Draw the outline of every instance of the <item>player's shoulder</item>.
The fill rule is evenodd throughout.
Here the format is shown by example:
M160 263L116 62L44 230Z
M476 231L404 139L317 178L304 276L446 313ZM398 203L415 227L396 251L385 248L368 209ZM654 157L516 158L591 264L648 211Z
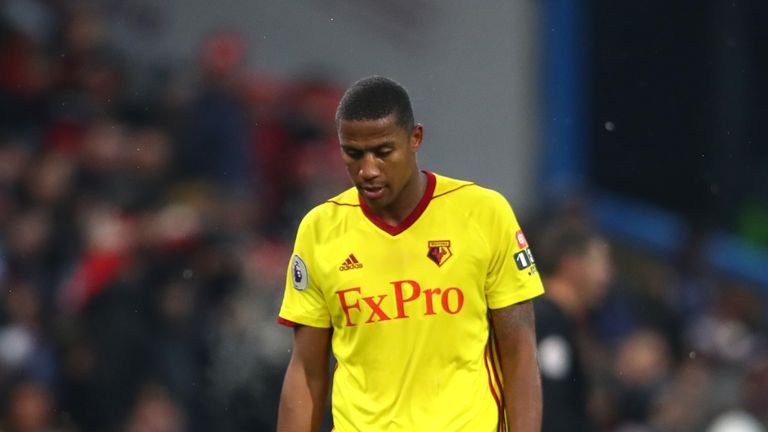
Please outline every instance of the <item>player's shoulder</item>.
M304 217L301 223L302 227L309 228L313 228L319 225L326 226L336 224L341 219L347 216L350 211L357 211L360 206L357 189L352 187L329 199L313 207Z
M435 190L433 196L434 199L439 199L456 200L468 205L475 207L479 210L508 206L506 198L498 192L492 189L471 181L456 179L441 175L435 173L436 181Z

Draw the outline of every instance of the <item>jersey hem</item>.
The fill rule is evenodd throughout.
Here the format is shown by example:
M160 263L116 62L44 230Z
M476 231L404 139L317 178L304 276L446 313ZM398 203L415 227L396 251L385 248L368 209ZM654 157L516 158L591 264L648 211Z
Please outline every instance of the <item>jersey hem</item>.
M499 309L515 304L530 300L543 294L544 292L543 287L537 287L524 290L517 293L515 295L502 297L501 299L487 304L490 309Z
M301 325L319 328L331 328L331 325L328 323L316 320L307 319L306 317L294 317L290 314L282 313L282 311L277 320L278 323L290 327L294 327L298 325ZM291 323L292 325L286 324Z
M283 318L279 316L278 317L276 321L279 324L283 325L287 327L296 327L298 324L294 322Z

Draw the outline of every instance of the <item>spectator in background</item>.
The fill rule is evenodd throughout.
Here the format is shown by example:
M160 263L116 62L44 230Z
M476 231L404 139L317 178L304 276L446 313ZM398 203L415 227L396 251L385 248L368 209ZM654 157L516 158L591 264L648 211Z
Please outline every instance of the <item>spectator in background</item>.
M215 33L202 47L196 86L184 80L187 69L176 69L171 58L149 66L141 55L125 56L130 47L117 45L122 30L148 18L149 2L0 1L0 399L0 431L72 430L82 432L114 430L164 430L205 431L274 430L275 395L288 349L280 332L271 325L274 304L279 301L290 246L279 233L293 231L296 216L333 183L347 180L340 164L337 176L328 175L328 161L339 162L333 117L341 90L325 78L246 81L245 42L234 32ZM288 172L285 160L299 161Z
M182 162L183 174L190 178L213 181L224 189L243 193L248 189L250 178L248 170L251 165L249 158L249 132L247 111L239 89L241 67L244 62L246 47L243 40L238 34L222 33L213 36L205 43L201 57L201 65L203 76L202 87L198 98L192 105L183 135L184 139L179 149Z
M9 289L4 300L1 312L6 319L4 324L0 326L0 390L9 382L21 376L52 387L56 380L56 366L53 346L45 329L43 321L41 300L35 286L25 282L9 283Z
M545 288L545 296L534 301L539 357L542 379L544 411L542 432L568 431L573 432L594 430L588 415L589 385L582 363L579 340L579 329L583 327L588 311L603 298L612 274L609 247L602 237L582 225L571 222L553 226L543 233L537 244L537 265L542 275Z
M6 408L4 413L2 427L4 432L53 432L62 430L53 427L53 418L54 404L52 395L46 387L33 381L21 380L11 388Z
M134 409L130 416L124 432L181 432L186 430L183 414L176 403L160 388L151 386L147 386L141 393Z
M634 332L619 345L614 361L614 378L615 382L614 410L618 413L621 423L620 431L642 430L640 425L646 425L650 418L651 408L659 393L668 383L672 360L666 338L656 331L649 329L642 329Z
M146 58L144 46L175 20L164 3L141 0L100 1L0 0L0 426L1 432L39 430L91 432L158 429L192 432L274 430L279 387L291 344L271 316L281 300L292 237L300 214L349 182L340 159L334 119L342 89L335 85L338 74L313 67L291 77L245 67L245 54L261 47L225 30L205 41L198 64L188 68L183 57ZM670 256L615 239L611 256L621 278L589 319L585 310L601 296L580 285L572 297L558 295L560 277L549 277L551 297L540 302L555 318L539 320L542 340L551 325L573 339L568 356L546 354L564 345L542 343L545 389L545 431L550 421L571 418L572 411L551 406L552 388L586 386L585 375L594 386L578 403L580 414L588 399L597 431L718 432L768 421L768 345L764 287L746 286L709 266L709 231L694 230L683 249ZM753 201L743 207L734 227L756 243L767 243L766 208ZM558 199L559 216L577 225L590 216L589 200ZM755 165L745 178L753 178L751 195L768 197L768 167ZM549 372L577 371L578 351L586 355L576 385ZM582 256L555 250L572 274ZM535 248L543 271L551 251ZM565 307L577 303L585 309L575 312Z
M766 428L758 422L755 418L750 415L740 411L731 411L723 414L717 418L707 430L707 432L765 432Z

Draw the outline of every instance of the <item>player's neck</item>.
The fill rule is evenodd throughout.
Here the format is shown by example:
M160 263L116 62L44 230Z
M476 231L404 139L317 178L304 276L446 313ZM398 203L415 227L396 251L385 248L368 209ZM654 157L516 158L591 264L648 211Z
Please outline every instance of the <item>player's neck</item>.
M382 208L370 208L375 214L388 224L392 226L396 226L403 222L414 210L418 205L422 198L426 190L427 182L427 178L426 174L417 169L415 173L400 193L398 198L387 206Z

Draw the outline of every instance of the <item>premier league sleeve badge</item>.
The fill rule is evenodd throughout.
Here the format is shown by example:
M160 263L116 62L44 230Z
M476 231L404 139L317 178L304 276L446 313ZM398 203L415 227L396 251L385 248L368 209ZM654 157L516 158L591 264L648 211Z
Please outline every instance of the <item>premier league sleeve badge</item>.
M299 291L304 291L308 287L309 281L309 274L306 265L300 256L297 253L292 260L292 279L294 288Z

